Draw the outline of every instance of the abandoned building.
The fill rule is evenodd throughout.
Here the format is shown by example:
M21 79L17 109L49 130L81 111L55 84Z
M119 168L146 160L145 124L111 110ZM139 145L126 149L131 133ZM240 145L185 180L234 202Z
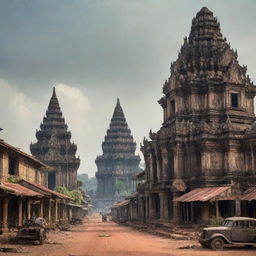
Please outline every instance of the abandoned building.
M98 184L97 189L97 195L95 199L97 205L101 204L101 208L107 205L110 206L117 200L130 193L136 190L133 177L139 170L140 156L135 155L136 145L127 124L119 99L118 98L111 121L110 127L107 131L107 134L102 145L103 154L97 157L96 161L97 169L96 176Z
M55 88L53 88L53 93L49 103L49 105L42 123L40 125L40 130L36 131L37 142L30 145L30 149L32 154L46 164L50 166L52 170L48 174L48 187L53 190L55 187L62 186L66 187L72 190L77 187L77 171L80 165L80 159L76 157L77 145L71 142L71 132L67 130L69 129L62 115L62 112L56 95Z
M11 229L15 229L23 225L25 221L35 217L43 217L50 224L54 224L61 220L71 220L79 216L83 216L87 213L87 209L85 207L73 204L70 197L47 188L47 174L51 168L34 157L7 143L0 139L0 234L5 234Z
M245 216L256 217L256 128L254 106L255 87L247 74L247 68L238 63L237 52L232 49L226 38L222 36L219 22L208 8L203 7L192 21L191 31L188 38L186 36L176 61L171 63L170 76L163 86L163 97L158 101L163 109L163 124L157 133L150 132L150 140L144 139L141 149L145 160L145 171L140 174L146 180L138 184L136 200L129 199L113 206L112 211L115 216L128 219L132 219L131 210L132 204L136 201L137 207L136 220L145 222L158 221L170 221L184 223L209 223L210 219L231 216Z

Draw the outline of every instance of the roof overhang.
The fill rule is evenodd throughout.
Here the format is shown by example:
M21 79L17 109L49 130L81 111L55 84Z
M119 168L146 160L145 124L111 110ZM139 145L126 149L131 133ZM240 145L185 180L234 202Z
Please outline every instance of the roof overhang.
M16 183L12 183L1 181L0 182L0 189L2 189L5 193L14 195L18 196L29 197L33 197L40 198L44 197L44 195L38 192L32 190L28 188Z
M241 198L241 200L248 201L256 200L256 185L255 187L251 187L246 190Z
M128 205L130 202L130 200L124 200L114 205L112 208L118 208Z
M231 188L230 186L227 186L223 187L212 187L196 188L185 194L173 200L175 202L186 202L203 201L201 202L210 201L231 200L235 200L235 197L232 195Z

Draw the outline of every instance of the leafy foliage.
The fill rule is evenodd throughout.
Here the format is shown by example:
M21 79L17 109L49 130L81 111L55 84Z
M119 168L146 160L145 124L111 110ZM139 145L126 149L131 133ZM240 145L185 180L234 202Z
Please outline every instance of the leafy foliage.
M223 221L224 220L221 216L218 218L215 216L214 216L210 218L210 225L212 226L216 226L220 225Z
M83 201L83 196L81 190L69 190L65 187L59 186L60 187L56 187L55 190L56 192L61 193L68 196L72 198L74 204L81 205Z
M84 174L79 174L78 177L79 181L81 181L83 183L82 186L77 185L79 186L77 187L79 187L87 193L95 193L95 192L97 189L97 181L95 177L89 178L88 174L82 173Z
M127 195L131 194L131 192L128 186L124 182L120 181L116 181L115 187L115 191L120 195L125 196L129 196Z
M14 175L10 176L7 178L7 182L12 183L18 183L20 180L20 178L16 176L12 176Z

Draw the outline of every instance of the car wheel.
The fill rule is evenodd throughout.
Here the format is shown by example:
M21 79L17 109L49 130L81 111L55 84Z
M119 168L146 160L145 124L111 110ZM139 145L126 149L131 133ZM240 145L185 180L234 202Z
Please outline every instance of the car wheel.
M222 238L218 237L217 237L213 239L212 238L211 244L211 248L214 250L223 250L224 244L224 242Z

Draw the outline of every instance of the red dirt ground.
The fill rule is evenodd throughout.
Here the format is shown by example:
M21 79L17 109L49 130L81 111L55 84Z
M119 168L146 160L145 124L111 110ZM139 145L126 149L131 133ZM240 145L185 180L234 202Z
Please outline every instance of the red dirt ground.
M195 241L177 240L166 239L135 230L129 227L120 226L112 222L102 223L99 217L94 215L88 219L86 219L83 225L74 227L70 232L51 232L49 239L50 243L42 245L22 245L23 253L1 253L1 255L5 255L12 256L16 255L37 256L177 256L204 256L208 255L215 256L256 256L256 248L252 249L238 248L227 248L223 251L218 252L207 249L200 248L199 244ZM195 249L178 249L180 246L195 245L199 247Z

